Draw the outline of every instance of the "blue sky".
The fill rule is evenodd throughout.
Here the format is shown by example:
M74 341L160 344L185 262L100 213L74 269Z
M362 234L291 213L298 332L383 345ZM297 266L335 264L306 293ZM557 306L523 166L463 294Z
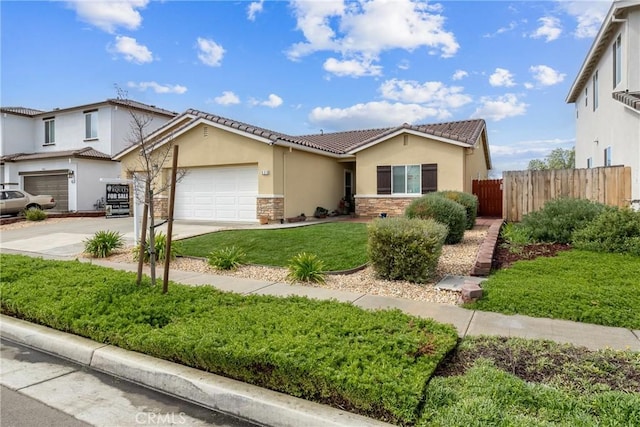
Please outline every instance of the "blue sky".
M95 102L116 96L115 84L126 90L132 99L180 112L190 107L293 135L390 126L482 118L486 119L495 177L503 170L524 169L531 158L542 158L554 148L572 148L575 139L574 106L565 104L566 95L610 5L611 1L399 1L157 1L139 0L107 1L82 0L78 1L4 1L0 2L1 32L0 104L48 110Z

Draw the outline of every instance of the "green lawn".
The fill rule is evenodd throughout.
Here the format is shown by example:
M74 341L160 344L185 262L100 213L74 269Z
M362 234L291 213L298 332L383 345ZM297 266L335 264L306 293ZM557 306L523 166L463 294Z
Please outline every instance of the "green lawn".
M628 255L569 250L551 258L542 257L531 261L518 261L510 268L496 272L482 285L484 292L483 298L475 303L467 305L467 308L504 313L563 319L610 326L640 329L640 257Z
M229 246L237 246L246 252L248 263L276 266L287 266L292 257L302 252L312 253L317 255L325 264L327 271L335 271L355 268L367 262L367 233L366 224L356 223L336 222L290 228L272 229L235 230L218 232L183 240L181 242L181 253L188 256L207 257L211 251Z

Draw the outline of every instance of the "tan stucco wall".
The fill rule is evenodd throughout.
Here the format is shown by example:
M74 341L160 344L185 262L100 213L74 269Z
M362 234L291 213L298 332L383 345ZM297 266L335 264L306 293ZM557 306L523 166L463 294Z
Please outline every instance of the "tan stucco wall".
M393 138L370 147L356 154L357 164L357 172L356 195L360 197L376 195L377 191L377 165L403 165L433 163L438 163L438 190L464 190L464 149L461 147L413 135L408 135L408 144L404 146L404 135L399 135Z
M303 213L307 216L312 216L318 206L323 207L331 211L337 208L344 191L344 170L349 168L349 164L339 163L337 159L294 149L290 151L284 147L277 147L275 157L283 162L283 174L281 183L276 183L275 189L284 184L285 206L285 217L297 216Z
M481 136L476 146L472 149L466 149L466 164L465 179L463 191L470 193L472 192L472 181L478 179L487 179L488 177L487 160L485 154L485 146L486 142L482 136Z

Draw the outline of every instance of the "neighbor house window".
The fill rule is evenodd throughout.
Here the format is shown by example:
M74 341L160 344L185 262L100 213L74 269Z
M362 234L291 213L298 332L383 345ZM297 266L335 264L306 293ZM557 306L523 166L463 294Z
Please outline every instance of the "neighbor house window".
M612 165L611 150L611 146L610 146L604 149L604 166L610 166Z
M55 122L54 118L48 118L44 119L44 143L45 145L54 144L55 142Z
M592 168L592 158L590 157L588 158L587 159L587 168Z
M97 111L85 112L85 139L94 139L98 137L98 116Z
M613 64L613 85L614 89L621 81L622 77L622 58L621 41L621 37L619 34L614 43L613 48L613 55L614 59Z
M409 165L377 166L377 194L413 194L425 194L433 191L437 191L437 164L424 164L420 165Z
M598 71L596 71L593 77L593 87L592 92L593 90L593 111L596 111L598 107Z

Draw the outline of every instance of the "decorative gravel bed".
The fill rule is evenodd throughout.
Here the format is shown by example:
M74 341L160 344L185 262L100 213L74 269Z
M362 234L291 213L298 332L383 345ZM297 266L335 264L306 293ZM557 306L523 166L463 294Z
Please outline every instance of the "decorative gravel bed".
M389 281L377 279L372 268L368 267L351 274L327 274L325 284L298 283L303 285L329 288L339 290L383 296L396 297L420 301L426 301L450 304L457 304L459 297L459 293L445 290L436 290L434 284L447 275L468 275L471 268L474 265L478 250L487 232L487 227L477 227L472 230L466 231L462 242L456 245L445 245L439 261L433 283L423 284L417 284L401 281ZM252 265L244 266L235 271L219 271L209 266L206 260L179 257L171 263L173 269L263 280L271 282L285 282L288 271L284 268L259 266ZM112 255L108 260L118 262L134 262L130 248L128 250Z

